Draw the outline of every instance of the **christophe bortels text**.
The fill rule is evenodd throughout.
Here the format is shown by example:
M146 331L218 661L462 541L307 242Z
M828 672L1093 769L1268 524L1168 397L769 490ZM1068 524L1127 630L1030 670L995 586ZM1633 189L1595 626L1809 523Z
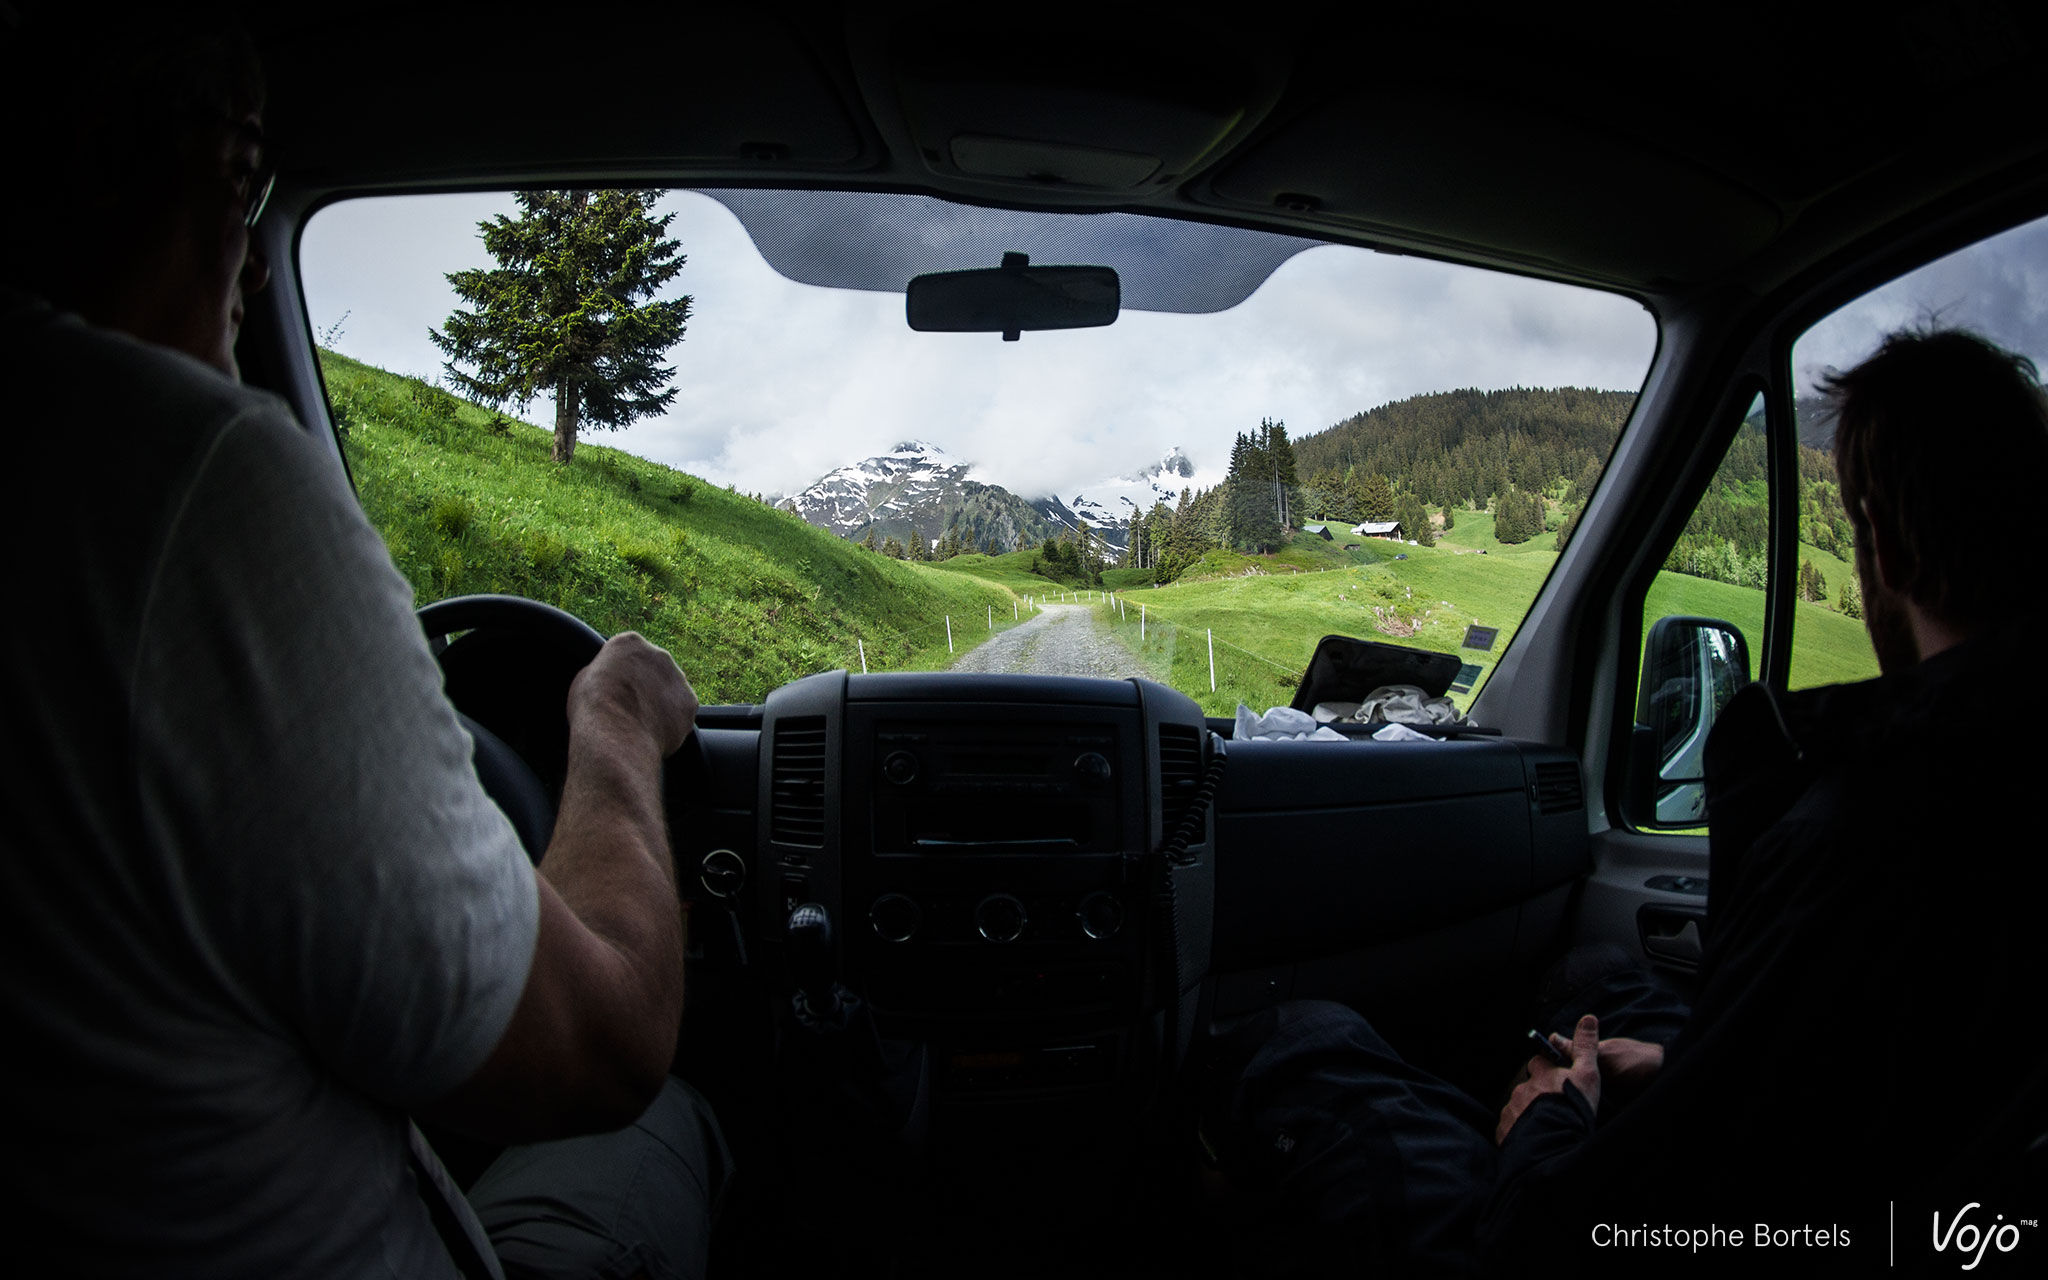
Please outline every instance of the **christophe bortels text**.
M1592 1227L1591 1240L1597 1248L1666 1248L1691 1250L1731 1248L1845 1248L1851 1243L1848 1229L1837 1225L1818 1227L1809 1225L1785 1228L1757 1222L1751 1228L1647 1226L1624 1227L1618 1224L1600 1223Z

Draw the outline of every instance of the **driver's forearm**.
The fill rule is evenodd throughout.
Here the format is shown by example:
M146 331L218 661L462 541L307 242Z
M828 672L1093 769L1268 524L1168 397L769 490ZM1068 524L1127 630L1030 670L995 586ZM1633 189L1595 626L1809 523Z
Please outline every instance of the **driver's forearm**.
M599 711L576 716L572 725L566 780L553 836L539 869L598 946L591 949L596 970L584 983L589 1025L579 1029L591 1049L657 1086L671 1060L683 999L681 919L662 803L660 749L632 719Z

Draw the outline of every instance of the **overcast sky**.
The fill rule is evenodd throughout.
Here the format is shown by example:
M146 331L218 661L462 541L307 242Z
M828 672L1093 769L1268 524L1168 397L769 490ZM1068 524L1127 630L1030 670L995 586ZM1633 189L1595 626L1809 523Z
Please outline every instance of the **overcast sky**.
M1793 357L1799 395L1814 393L1817 375L1830 368L1847 369L1870 354L1884 335L1897 329L1935 323L1969 328L2032 359L2048 371L2048 218L2013 229L1937 260L1874 291L1818 323L1795 344Z
M731 210L706 196L678 191L661 202L689 261L672 288L694 299L686 338L672 354L678 395L669 412L616 433L588 430L583 439L616 446L750 492L792 493L829 471L917 437L977 463L979 477L1031 496L1074 493L1096 480L1141 468L1179 444L1197 463L1200 484L1220 478L1234 434L1273 416L1298 437L1390 400L1452 387L1559 386L1637 389L1655 349L1653 318L1629 299L1412 258L1323 245L1290 256L1248 300L1221 313L1189 315L1128 310L1108 329L1028 334L1014 344L990 335L917 334L905 326L902 295L795 284L769 267ZM479 220L516 208L508 195L368 199L334 206L316 216L304 235L301 264L311 321L321 331L347 315L335 347L356 358L402 373L439 377L441 356L426 337L458 304L444 274L491 263L476 234ZM2039 358L2048 356L2048 223L2030 225L1915 273L1824 323L1795 349L1803 391L1816 368L1854 363L1885 330L1933 314L1978 328ZM551 423L552 405L539 401L526 416Z

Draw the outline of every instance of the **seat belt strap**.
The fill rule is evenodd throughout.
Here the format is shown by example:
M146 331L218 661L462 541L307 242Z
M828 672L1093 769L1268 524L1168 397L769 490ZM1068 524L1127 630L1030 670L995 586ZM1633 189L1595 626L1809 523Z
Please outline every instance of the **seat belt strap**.
M438 1234L465 1280L507 1280L480 1221L461 1189L457 1187L417 1125L408 1121L408 1147L416 1182Z

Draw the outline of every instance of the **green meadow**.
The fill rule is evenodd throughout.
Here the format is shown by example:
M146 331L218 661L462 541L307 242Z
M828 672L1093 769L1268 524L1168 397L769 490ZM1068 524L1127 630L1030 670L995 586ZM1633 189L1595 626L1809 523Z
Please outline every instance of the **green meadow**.
M1299 537L1273 557L1214 552L1179 581L1163 588L1105 573L1106 585L1121 586L1122 609L1098 605L1097 616L1146 662L1155 677L1194 696L1210 715L1230 715L1240 702L1260 711L1288 702L1320 638L1335 634L1455 653L1481 670L1475 693L1508 643L1555 562L1554 532L1513 547L1495 541L1489 514L1462 510L1434 548L1371 541L1350 552L1319 539ZM1863 625L1823 604L1803 602L1796 605L1793 688L1863 679L1878 673ZM1646 621L1673 613L1713 617L1735 623L1749 640L1753 662L1761 654L1763 592L1673 573L1660 573L1647 596ZM1811 548L1801 549L1828 578L1831 603L1854 569ZM1469 625L1499 628L1493 648L1480 653L1459 648ZM1215 689L1210 689L1212 638ZM1462 707L1471 695L1453 695Z
M1012 622L1014 591L1000 581L881 557L747 497L597 443L603 433L586 434L567 468L550 462L548 432L471 406L430 385L322 351L321 365L358 495L421 603L469 593L508 592L542 600L574 613L607 634L634 628L672 651L706 703L757 701L789 679L840 666L860 670L862 645L871 669L940 669L953 660L945 628L951 615L955 651L964 651Z

